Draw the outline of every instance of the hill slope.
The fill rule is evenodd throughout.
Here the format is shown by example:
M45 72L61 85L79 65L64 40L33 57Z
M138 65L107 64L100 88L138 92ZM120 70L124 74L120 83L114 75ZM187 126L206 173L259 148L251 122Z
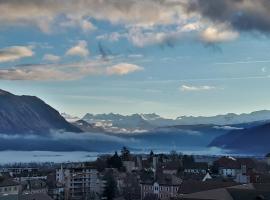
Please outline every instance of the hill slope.
M270 142L270 123L265 124L239 130L234 130L224 135L218 137L211 142L209 146L214 146L223 148L233 150L250 153L255 152L266 153L270 151L269 140Z
M67 122L57 111L48 105L40 99L34 96L18 96L10 93L0 89L0 133L9 134L34 133L47 133L51 130L61 130L71 132L81 132L81 130Z

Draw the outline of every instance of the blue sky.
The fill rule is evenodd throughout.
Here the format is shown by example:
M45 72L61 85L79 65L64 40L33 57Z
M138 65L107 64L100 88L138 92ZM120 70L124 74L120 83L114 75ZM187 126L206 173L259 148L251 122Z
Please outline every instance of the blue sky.
M229 14L221 19L209 14L213 1L205 1L209 10L203 10L199 2L193 1L195 5L192 11L187 11L189 1L181 0L169 0L164 2L152 0L143 1L97 1L93 0L85 1L78 1L78 5L74 5L73 1L66 1L65 5L59 1L44 1L40 4L30 0L22 3L15 1L0 2L1 19L0 50L0 87L13 93L35 95L41 98L61 112L82 116L87 112L94 113L107 113L111 112L124 114L137 113L150 113L154 112L167 117L174 117L184 115L212 115L231 112L240 113L270 108L269 93L270 73L270 40L268 36L268 20L263 24L256 23L258 17L269 18L260 3L250 5L251 0L245 0L235 6L233 1L226 1L225 9ZM219 0L218 6L223 6L224 1ZM243 16L248 16L243 26ZM149 12L143 12L148 8ZM262 13L257 16L256 12Z

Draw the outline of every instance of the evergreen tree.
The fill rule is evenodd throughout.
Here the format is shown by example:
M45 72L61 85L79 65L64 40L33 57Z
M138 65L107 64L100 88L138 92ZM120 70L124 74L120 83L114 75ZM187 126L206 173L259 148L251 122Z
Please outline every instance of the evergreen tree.
M124 146L121 151L121 157L123 161L129 161L131 158L130 152L127 147Z
M103 193L103 197L104 197L108 200L112 200L116 197L117 189L117 184L113 176L113 175L112 171L110 171L105 174L104 179L106 182L106 184L105 189Z

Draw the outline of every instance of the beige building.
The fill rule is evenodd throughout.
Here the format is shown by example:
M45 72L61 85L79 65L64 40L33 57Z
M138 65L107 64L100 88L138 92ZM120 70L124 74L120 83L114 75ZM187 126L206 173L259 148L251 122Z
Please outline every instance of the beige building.
M177 197L178 192L180 185L181 187L182 180L174 175L168 174L159 174L161 175L157 175L157 177L155 181L148 180L142 181L140 185L141 187L141 200L148 196L155 196L159 199L163 200L167 200L173 197Z
M14 181L11 179L2 179L4 180L0 180L0 196L19 195L18 194L20 193L21 189L21 187L19 183Z
M93 169L89 167L66 168L64 170L61 166L61 168L56 170L56 180L59 185L63 185L65 193L65 197L66 199L75 200L82 200L94 195L98 195L102 194L103 189L104 185L103 181L99 178L99 175L96 169Z

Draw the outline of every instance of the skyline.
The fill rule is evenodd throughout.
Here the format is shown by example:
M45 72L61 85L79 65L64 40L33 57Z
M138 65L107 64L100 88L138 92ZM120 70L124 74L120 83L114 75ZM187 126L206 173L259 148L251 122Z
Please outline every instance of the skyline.
M154 0L140 1L99 1L95 0L79 1L75 4L71 1L47 1L37 2L29 0L22 1L1 1L0 6L1 15L0 24L0 88L16 94L25 94L38 96L59 111L82 117L86 113L119 113L123 114L140 113L156 113L166 117L175 117L183 115L212 115L230 113L246 113L258 110L270 109L268 86L270 82L269 32L270 28L269 16L267 9L270 5L267 1L254 2L250 0L236 1L229 0L207 1L195 1L178 0L158 1Z

